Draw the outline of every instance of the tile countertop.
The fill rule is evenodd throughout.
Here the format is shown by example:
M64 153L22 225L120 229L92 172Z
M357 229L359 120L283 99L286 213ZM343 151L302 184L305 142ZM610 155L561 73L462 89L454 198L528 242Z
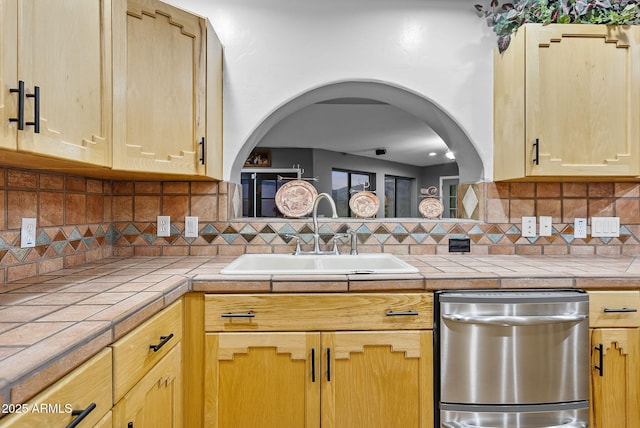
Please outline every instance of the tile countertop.
M518 288L571 287L590 289L640 289L640 260L633 256L528 256L427 255L399 257L419 268L419 273L402 275L332 275L270 276L262 275L240 276L220 275L219 271L235 257L152 257L113 258L0 285L0 403L23 403L106 346L112 343L157 312L190 291L227 293L272 292L334 292L426 290L461 288Z

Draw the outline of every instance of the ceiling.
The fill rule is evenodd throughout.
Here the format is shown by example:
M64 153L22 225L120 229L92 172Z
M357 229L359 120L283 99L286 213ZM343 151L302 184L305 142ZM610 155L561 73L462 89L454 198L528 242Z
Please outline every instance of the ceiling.
M257 146L264 147L294 147L315 148L374 158L422 167L453 162L444 155L449 151L446 144L431 128L418 118L392 105L363 98L339 98L310 105L299 110L280 121L265 135ZM385 154L375 154L378 149L384 149Z

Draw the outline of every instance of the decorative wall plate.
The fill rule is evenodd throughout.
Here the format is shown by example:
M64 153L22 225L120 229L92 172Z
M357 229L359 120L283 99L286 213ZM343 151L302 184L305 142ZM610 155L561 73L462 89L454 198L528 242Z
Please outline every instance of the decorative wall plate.
M366 191L362 191L354 194L349 201L349 206L355 215L360 218L370 218L375 216L378 211L380 203L376 195L371 192Z
M422 217L431 219L438 218L443 214L444 208L442 204L438 199L434 198L424 198L420 203L418 209Z
M292 180L280 187L276 193L275 200L276 206L284 216L292 218L298 218L307 216L313 210L313 203L318 194L317 191L313 185L303 180Z

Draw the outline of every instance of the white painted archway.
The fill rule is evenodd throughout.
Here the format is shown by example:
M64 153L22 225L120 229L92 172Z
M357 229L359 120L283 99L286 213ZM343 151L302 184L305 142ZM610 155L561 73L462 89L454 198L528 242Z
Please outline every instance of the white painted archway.
M446 112L432 101L408 89L396 86L386 82L374 81L342 81L328 84L313 88L283 103L268 115L254 130L245 142L233 162L230 176L232 182L240 182L240 172L248 155L273 126L283 119L303 108L318 102L341 98L365 98L388 103L422 120L436 132L456 155L461 183L471 183L483 181L485 177L483 164L475 146L461 126Z

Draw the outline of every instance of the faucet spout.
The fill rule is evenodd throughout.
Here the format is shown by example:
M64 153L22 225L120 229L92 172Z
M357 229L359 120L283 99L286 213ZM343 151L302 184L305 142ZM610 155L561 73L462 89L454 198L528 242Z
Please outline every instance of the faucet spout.
M313 209L312 213L314 237L314 253L318 254L320 253L319 244L319 233L317 213L319 203L322 199L326 199L329 203L332 211L332 218L338 218L336 207L335 203L332 198L328 193L320 193L315 197L313 204Z

